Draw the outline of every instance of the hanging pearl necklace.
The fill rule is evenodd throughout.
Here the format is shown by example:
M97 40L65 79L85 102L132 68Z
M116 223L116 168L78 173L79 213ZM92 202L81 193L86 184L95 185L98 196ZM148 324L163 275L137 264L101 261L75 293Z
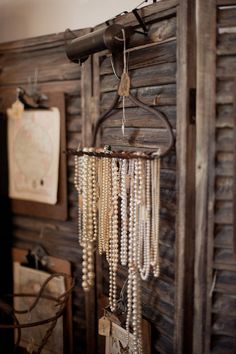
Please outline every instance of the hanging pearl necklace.
M128 334L131 326L134 339L133 348L133 354L142 354L142 329L141 290L141 280L147 280L151 272L157 277L160 271L159 258L160 196L160 156L150 161L137 156L128 160L124 158L97 157L85 155L75 157L75 172L74 181L78 194L78 233L79 241L83 249L82 276L82 286L86 292L94 285L94 251L97 243L99 254L105 253L109 266L109 304L111 311L115 311L117 302L117 272L119 259L122 266L128 265L127 294L127 308L126 329ZM84 149L84 153L93 149ZM107 154L112 153L106 150Z
M118 264L119 257L118 230L118 195L119 187L118 189L119 177L117 165L117 159L113 158L112 161L112 204L111 227L110 247L109 268L110 284L109 295L109 299L110 307L111 311L115 311L117 298L116 276Z
M127 160L125 159L121 159L120 164L121 165L120 172L120 181L121 187L120 185L121 193L121 244L120 257L121 263L123 266L127 265L127 250L128 252L127 245L127 215L127 188L126 181L127 175L126 177L127 171Z
M153 273L155 277L158 277L160 272L159 257L159 237L160 229L159 231L160 225L160 158L159 158L152 160L151 165L152 187L152 218L151 243L151 264L153 269Z

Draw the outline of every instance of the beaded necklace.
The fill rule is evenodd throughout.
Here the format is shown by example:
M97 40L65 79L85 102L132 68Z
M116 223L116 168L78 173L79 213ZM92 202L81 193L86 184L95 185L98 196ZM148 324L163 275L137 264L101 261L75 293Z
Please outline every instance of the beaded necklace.
M87 292L94 284L95 273L94 268L94 252L97 247L100 255L104 253L109 264L109 307L112 312L116 310L117 300L117 271L119 263L128 267L126 329L129 334L131 324L134 339L133 348L135 354L142 354L142 327L141 322L142 318L141 299L141 280L147 280L151 273L157 278L160 272L159 257L160 196L160 156L151 160L143 158L136 153L134 158L129 159L112 157L105 154L101 157L85 154L81 156L75 156L75 172L74 181L78 194L78 238L83 250L82 275L82 287ZM92 149L83 149L85 153L93 151Z

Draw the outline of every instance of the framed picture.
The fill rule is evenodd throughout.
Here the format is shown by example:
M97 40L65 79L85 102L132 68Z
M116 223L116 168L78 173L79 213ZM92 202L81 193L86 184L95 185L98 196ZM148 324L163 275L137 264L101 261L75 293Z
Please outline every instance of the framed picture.
M65 107L65 103L64 94L61 92L56 92L54 93L45 93L48 97L48 101L49 107L54 107L58 110L60 117L60 132L59 161L59 167L58 182L57 195L55 199L56 203L54 204L48 204L44 202L35 201L11 198L11 208L14 213L24 215L41 217L59 220L66 220L68 215L67 190L67 161L66 155L64 152L66 149L66 136ZM15 93L11 93L13 94L1 95L2 101L1 107L2 107L4 113L6 113L7 109L11 106L15 99ZM44 168L46 159L41 163ZM19 161L22 161L22 153L20 156L18 151L18 155L21 157ZM17 145L21 145L19 141ZM41 179L41 183L43 183L43 179ZM29 112L35 112L33 110ZM46 115L46 111L44 111Z

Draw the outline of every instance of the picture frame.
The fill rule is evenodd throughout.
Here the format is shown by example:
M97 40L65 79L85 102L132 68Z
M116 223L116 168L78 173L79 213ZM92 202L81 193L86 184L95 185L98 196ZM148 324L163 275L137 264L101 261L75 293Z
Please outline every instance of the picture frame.
M60 114L60 147L59 168L58 191L57 203L54 205L38 202L16 199L10 199L11 203L11 209L13 213L23 215L40 217L63 221L67 220L68 216L67 188L67 158L65 153L66 147L66 132L65 109L65 100L64 93L60 92L55 92L51 93L45 93L48 98L48 103L49 107L58 107ZM15 98L15 94L11 93L13 94L1 95L2 102L1 107L5 115L8 107L14 102Z

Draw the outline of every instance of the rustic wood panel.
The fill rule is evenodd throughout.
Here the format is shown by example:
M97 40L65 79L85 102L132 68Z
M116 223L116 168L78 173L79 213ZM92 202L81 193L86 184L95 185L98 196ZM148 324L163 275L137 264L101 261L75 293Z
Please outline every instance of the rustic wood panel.
M235 353L235 333L236 329L235 294L236 260L233 250L233 205L234 175L234 128L235 130L233 106L234 98L233 92L235 71L235 60L236 56L235 45L235 33L229 30L235 26L235 12L236 8L228 5L235 5L234 1L220 0L216 3L225 7L217 7L217 41L216 64L217 68L216 72L217 76L216 89L216 128L215 132L216 150L215 156L216 166L215 191L216 195L214 219L215 223L215 233L213 255L213 266L216 281L212 298L212 320L211 353L219 353L223 352L229 354Z
M212 284L213 270L212 268L214 224L214 168L215 144L214 140L215 130L215 78L216 74L215 63L216 41L216 7L215 0L203 1L205 0L197 0L197 11L196 15L199 20L197 28L197 96L196 109L197 139L196 144L197 148L196 157L196 228L195 255L195 285L194 306L195 310L194 317L194 346L193 353L209 353L210 349L211 327L211 300L209 294Z
M43 92L60 92L65 94L65 103L67 134L67 146L73 141L74 148L80 139L81 125L81 86L81 71L79 66L69 63L63 54L64 50L63 35L54 35L5 44L0 44L1 58L1 66L4 62L4 67L0 75L0 96L13 92L18 84L27 83L29 76L33 77L35 68L39 68L39 77L40 87ZM73 331L74 353L84 353L86 345L85 304L84 294L81 287L81 262L82 256L81 251L78 245L76 228L76 213L75 198L72 173L70 166L73 164L73 159L69 158L67 163L69 173L68 180L69 198L68 196L69 216L68 220L64 222L41 218L16 215L12 215L13 230L12 228L12 243L16 248L29 249L40 243L47 251L50 255L71 261L73 277L75 278L76 286L73 292L73 302L72 306L73 316ZM18 73L19 68L22 73ZM85 33L84 29L81 33Z
M218 13L218 23L220 27L235 27L236 10L236 6L229 6L228 8L226 7L219 8ZM231 4L234 5L236 4Z
M158 333L157 337L153 336L152 353L174 353L173 345L174 327L175 297L175 226L176 204L176 156L174 151L162 160L161 183L161 224L160 247L161 274L159 279L150 278L149 282L144 282L142 287L143 307L143 315L152 325L152 330ZM155 30L155 39L159 43L149 46L149 38L140 46L131 49L129 56L129 70L131 78L132 93L145 103L157 108L167 115L174 129L176 129L176 19L172 10L168 13L169 19L163 20L161 15L165 16L164 10L160 15L160 20L154 20L150 28ZM139 109L126 98L126 108L127 123L125 129L125 137L122 136L121 127L122 107L121 103L111 116L103 125L100 145L109 143L116 149L154 149L161 143L166 141L166 132L163 128L163 125L149 114ZM108 108L114 96L118 84L112 70L109 56L105 53L100 55L99 66L99 90L93 98L95 100L99 98L101 112ZM108 271L107 264L103 260L102 279L102 287L97 290L108 296ZM119 267L118 278L118 287L121 288L127 276L126 271L123 267Z
M190 102L190 89L196 89L196 54L195 1L181 1L177 13L177 147L177 192L178 196L177 203L176 230L176 277L175 281L176 291L175 302L176 300L175 325L174 352L179 354L187 352L192 354L193 346L193 282L195 223L195 162L196 132L194 122L195 113L192 108Z

